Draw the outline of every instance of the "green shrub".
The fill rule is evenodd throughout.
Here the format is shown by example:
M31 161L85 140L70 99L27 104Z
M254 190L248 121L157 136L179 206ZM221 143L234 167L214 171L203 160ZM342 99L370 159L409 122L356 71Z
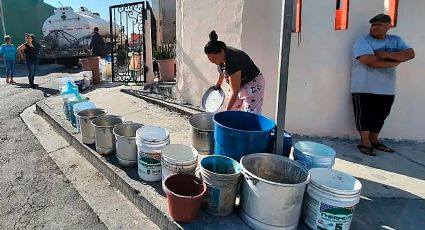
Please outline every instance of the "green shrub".
M163 44L160 46L155 50L154 51L153 55L156 60L160 60L171 59L175 58L176 54L176 48L175 44Z

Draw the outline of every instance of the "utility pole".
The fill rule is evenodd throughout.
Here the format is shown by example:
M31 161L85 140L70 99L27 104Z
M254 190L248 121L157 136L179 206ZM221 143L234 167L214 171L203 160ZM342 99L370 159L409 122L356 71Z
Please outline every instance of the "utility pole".
M289 65L289 61L293 20L294 4L294 0L282 0L282 22L283 20L282 27L281 39L280 52L280 72L278 82L278 95L277 102L276 125L277 123L276 140L275 153L280 155L283 154L284 144L284 137L286 108L287 92L288 79Z
M3 32L3 36L6 36L6 31L4 17L3 7L3 3L2 0L0 0L0 9L1 19Z

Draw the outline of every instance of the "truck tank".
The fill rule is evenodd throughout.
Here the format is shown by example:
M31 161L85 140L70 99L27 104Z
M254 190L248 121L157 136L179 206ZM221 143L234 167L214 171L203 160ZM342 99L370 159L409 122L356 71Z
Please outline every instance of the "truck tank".
M103 37L108 37L110 22L100 18L99 14L93 13L84 7L80 7L78 12L74 12L73 7L60 7L55 9L54 14L46 19L42 27L43 36L44 36L42 43L43 47L41 54L41 58L47 60L56 60L58 64L70 66L78 64L78 59L90 56L91 54L89 47L91 35L94 27L99 27L99 34Z

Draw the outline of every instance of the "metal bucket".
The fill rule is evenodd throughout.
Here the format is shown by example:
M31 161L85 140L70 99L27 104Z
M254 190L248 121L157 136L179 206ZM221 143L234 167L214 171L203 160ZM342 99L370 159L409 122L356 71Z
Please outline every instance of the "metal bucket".
M89 108L91 109L86 109L79 112L76 115L80 125L80 129L81 133L82 141L85 144L92 144L96 141L95 140L94 128L92 124L92 120L101 117L105 116L107 112L105 109L99 108Z
M115 138L113 133L113 129L118 126L124 123L124 119L120 116L112 115L108 115L91 120L95 130L95 139L96 151L101 154L106 155L111 154L115 152Z
M113 129L113 134L115 135L116 149L116 153L119 164L128 167L132 167L137 165L137 155L136 136L136 132L139 128L143 126L142 124L134 123L125 124L118 126Z
M306 186L310 180L310 173L302 165L283 156L264 153L257 153L242 157L241 161L241 165L243 177L242 182L241 203L241 217L244 222L254 229L297 229L299 219L301 211L303 198Z
M191 145L197 150L199 154L204 155L210 155L214 154L214 132L213 113L203 112L205 113L200 113L193 115L189 118L189 122L191 126Z

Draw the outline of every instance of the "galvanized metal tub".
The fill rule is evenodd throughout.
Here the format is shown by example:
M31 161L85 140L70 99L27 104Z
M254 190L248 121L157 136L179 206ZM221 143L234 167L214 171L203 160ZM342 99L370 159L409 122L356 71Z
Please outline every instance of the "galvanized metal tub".
M113 133L113 129L118 126L124 123L124 119L120 116L112 115L107 115L102 117L91 120L95 130L95 139L96 151L101 154L106 155L111 154L115 152L115 138Z
M242 175L243 173L241 199L240 203L241 207L241 217L244 222L254 229L297 229L299 219L301 211L303 198L306 187L310 180L310 172L300 164L283 156L264 153L256 153L242 157L241 161Z
M210 155L214 154L214 132L213 113L204 112L202 113L194 114L189 118L189 122L191 126L191 145L197 150L199 154L204 155Z
M87 109L77 112L76 116L79 121L82 140L83 144L92 144L96 141L95 140L94 128L92 124L92 120L101 117L105 116L107 112L105 109L99 108L89 108L91 109Z
M143 126L142 124L134 123L130 123L126 124L123 124L114 128L113 133L115 136L116 150L116 154L119 164L128 167L132 167L137 165L137 155L136 136L136 132L139 128Z

